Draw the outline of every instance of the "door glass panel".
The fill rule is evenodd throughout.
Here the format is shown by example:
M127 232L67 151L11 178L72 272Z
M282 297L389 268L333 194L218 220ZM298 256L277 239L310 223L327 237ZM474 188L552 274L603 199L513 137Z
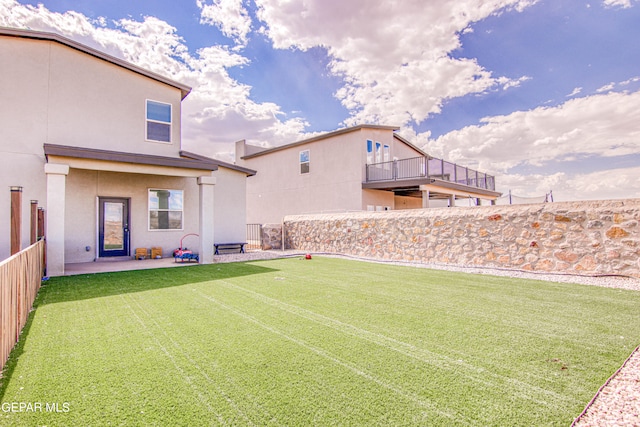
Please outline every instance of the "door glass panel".
M107 251L122 250L124 249L124 206L122 203L110 202L104 202L104 245L103 250Z

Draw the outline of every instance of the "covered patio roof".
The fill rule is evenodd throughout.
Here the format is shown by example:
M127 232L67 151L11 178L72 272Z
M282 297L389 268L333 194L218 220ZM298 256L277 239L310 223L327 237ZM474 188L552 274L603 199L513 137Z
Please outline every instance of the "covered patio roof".
M44 144L44 152L48 163L58 163L67 165L72 168L79 169L97 170L128 173L136 173L173 176L198 177L218 169L218 164L212 160L196 159L184 157L169 157L104 150L51 144Z
M218 169L218 165L212 160L195 159L180 157L168 157L145 154L141 154L50 144L44 144L44 151L47 161L43 168L47 178L47 211L46 220L48 256L47 271L51 277L65 274L65 244L67 236L65 230L67 197L72 198L73 194L67 191L67 177L72 169L78 169L121 173L179 177L193 179L198 186L198 210L200 218L198 228L199 240L198 251L201 263L209 263L213 261L213 236L214 186L217 182L212 172Z

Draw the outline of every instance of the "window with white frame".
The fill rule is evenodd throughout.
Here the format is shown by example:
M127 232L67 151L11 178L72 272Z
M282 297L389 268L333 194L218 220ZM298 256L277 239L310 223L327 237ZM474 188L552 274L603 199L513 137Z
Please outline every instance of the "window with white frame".
M391 159L390 150L390 146L386 144L384 144L383 149L383 156L382 160L384 163L384 167L387 171L391 169L391 162L390 164Z
M382 160L383 162L387 162L391 161L391 157L390 146L386 144L384 144L383 149L383 158Z
M366 141L367 145L367 164L373 164L374 162L373 142L372 140L368 140Z
M300 159L300 173L302 174L306 174L310 172L310 150L305 150L300 152L299 161Z
M146 100L146 139L150 141L163 142L171 143L171 128L172 106L171 104L164 103L150 100Z
M183 190L149 189L148 195L149 223L149 230L183 230L183 203L184 197Z

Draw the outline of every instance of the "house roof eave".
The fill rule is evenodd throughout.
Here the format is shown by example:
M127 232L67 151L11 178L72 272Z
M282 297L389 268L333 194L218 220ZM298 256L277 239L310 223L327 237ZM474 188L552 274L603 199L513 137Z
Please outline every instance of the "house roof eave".
M331 132L323 133L313 137L280 146L270 148L254 153L243 156L242 159L249 159L298 146L306 145L307 144L340 135L356 131L367 128L368 129L373 129L397 131L400 128L396 126L372 125L363 124L351 127L339 129Z
M419 153L423 156L431 158L433 157L431 156L423 150L418 147L406 139L396 133L393 134L394 138L398 140L402 143L403 143Z
M218 165L212 160L206 161L186 158L167 157L152 155L111 151L107 150L51 144L46 143L43 145L46 158L53 156L84 159L106 161L121 163L168 167L173 168L192 169L214 171L218 169Z
M124 60L97 50L56 33L4 27L0 27L0 36L4 36L24 38L36 40L43 40L55 42L113 64L180 90L182 101L193 89L189 86L178 82L153 72L132 64Z
M214 158L210 158L205 156L190 152L182 150L180 151L180 155L186 158L195 159L193 160L211 161L215 163L220 167L222 167L244 173L248 176L253 176L257 174L257 171L219 160Z

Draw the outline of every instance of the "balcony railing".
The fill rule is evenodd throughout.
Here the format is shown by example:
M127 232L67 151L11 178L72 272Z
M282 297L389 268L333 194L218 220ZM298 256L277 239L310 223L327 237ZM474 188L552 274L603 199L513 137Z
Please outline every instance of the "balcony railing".
M495 191L495 177L478 171L439 159L427 157L417 157L372 164L366 165L366 182L394 181L409 179L428 178L444 180L471 187Z

